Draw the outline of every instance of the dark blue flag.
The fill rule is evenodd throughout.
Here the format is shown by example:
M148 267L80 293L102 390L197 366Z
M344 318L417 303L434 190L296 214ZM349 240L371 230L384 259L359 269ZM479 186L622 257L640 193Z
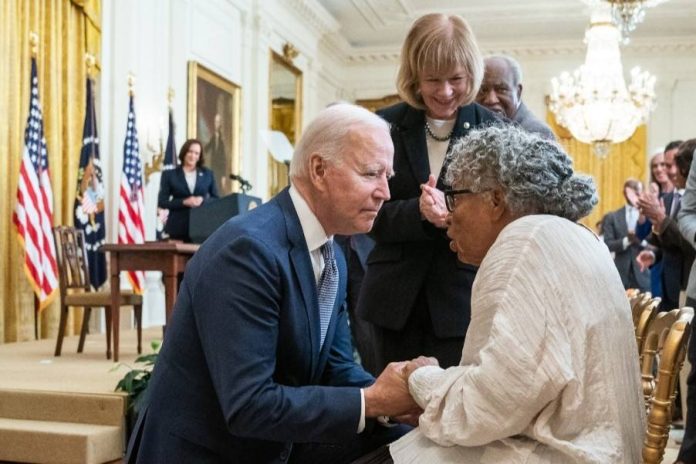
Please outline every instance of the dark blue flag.
M173 113L170 107L169 112L168 135L166 147L164 155L163 166L163 170L168 170L177 168L177 162L175 146L175 130L174 126Z
M83 145L81 150L77 181L77 188L74 212L74 225L84 231L88 258L91 284L96 289L102 286L107 277L105 254L98 251L105 241L104 192L102 177L101 161L99 155L99 141L97 133L96 112L94 103L93 82L88 77L86 87L86 109L83 130Z
M168 135L166 147L163 160L163 165L162 172L177 168L177 161L175 145L175 132L172 108L170 106L169 113ZM156 235L156 239L159 241L167 239L169 237L164 230L164 227L168 218L169 210L167 209L157 208Z

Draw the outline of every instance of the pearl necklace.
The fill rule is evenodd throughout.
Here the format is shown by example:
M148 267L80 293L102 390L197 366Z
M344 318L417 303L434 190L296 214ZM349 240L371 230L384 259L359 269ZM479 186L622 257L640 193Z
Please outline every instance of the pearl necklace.
M452 136L453 132L453 128L447 135L443 136L437 136L432 130L429 124L430 123L426 121L425 126L426 133L432 138L437 141L440 142L444 142L449 141Z

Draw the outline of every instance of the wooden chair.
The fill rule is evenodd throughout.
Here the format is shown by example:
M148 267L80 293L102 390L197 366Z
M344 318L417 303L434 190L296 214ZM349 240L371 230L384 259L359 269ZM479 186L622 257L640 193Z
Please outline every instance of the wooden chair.
M688 307L657 314L648 329L644 342L641 363L642 380L647 410L647 431L644 442L642 454L644 464L658 464L662 461L666 445L668 441L672 418L672 407L679 375L685 356L694 310ZM657 378L653 375L657 371Z
M82 230L66 226L57 226L53 230L59 272L61 309L58 335L55 350L55 356L60 356L67 320L68 310L70 306L84 307L83 319L77 353L83 351L90 316L93 307L105 307L106 329L107 359L111 359L111 324L112 320L111 295L109 291L93 291L91 286L88 261L85 246L84 234ZM134 310L137 329L137 352L141 354L142 328L142 296L128 291L120 291L120 306L133 306Z

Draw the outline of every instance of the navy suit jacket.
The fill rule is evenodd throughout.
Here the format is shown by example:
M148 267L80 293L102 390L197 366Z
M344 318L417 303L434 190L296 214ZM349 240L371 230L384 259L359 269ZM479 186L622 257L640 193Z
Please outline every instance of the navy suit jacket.
M425 113L402 102L378 113L392 125L391 133L394 146L394 170L396 174L389 182L391 199L384 204L377 217L371 234L377 243L367 259L367 271L362 283L358 307L358 316L381 327L401 331L415 306L418 294L424 290L432 321L434 334L439 337L464 337L470 318L470 296L476 268L458 261L456 254L449 249L449 240L444 229L439 229L421 218L419 206L420 185L427 182L430 172L425 134ZM469 130L484 123L496 120L493 114L478 104L470 104L459 109L453 131L453 139L465 136ZM443 176L448 166L444 165L439 175L437 187L444 191Z
M180 166L172 170L162 171L158 201L158 207L170 210L164 229L171 238L189 240L189 218L191 208L183 204L184 200L191 196L201 196L206 201L211 198L218 198L218 194L212 171L204 167L197 169L196 182L193 193L190 192L182 166Z
M339 247L335 247L340 282L334 310L322 350L316 286L309 253L297 214L286 189L269 202L243 215L232 218L209 237L187 266L184 278L149 388L147 405L141 413L131 438L127 462L150 463L190 462L223 463L274 463L286 460L294 442L341 442L356 436L361 411L360 387L371 384L375 380L354 362L345 306L346 280L345 261Z

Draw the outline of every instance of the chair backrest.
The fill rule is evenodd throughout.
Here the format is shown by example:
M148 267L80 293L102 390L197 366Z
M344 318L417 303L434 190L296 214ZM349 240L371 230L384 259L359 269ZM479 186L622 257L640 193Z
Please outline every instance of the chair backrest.
M632 312L633 320L635 326L637 322L638 316L643 304L650 300L652 297L650 292L632 292L630 295L629 293L630 288L627 292L627 296L629 300Z
M661 298L652 298L650 293L645 293L637 297L632 306L632 312L638 352L642 358L643 348L649 326L658 313L658 307L661 301Z
M648 411L647 422L647 430L643 447L643 464L656 464L661 463L668 440L672 417L672 410L679 373L684 361L691 323L694 315L694 310L688 307L667 312L659 313L651 323L644 342L641 363L643 386ZM657 378L654 377L653 372L657 372Z
M84 235L83 231L74 227L64 226L55 226L53 230L57 259L61 289L61 296L65 296L67 289L81 289L89 291L91 286L89 274L89 267L85 245Z

